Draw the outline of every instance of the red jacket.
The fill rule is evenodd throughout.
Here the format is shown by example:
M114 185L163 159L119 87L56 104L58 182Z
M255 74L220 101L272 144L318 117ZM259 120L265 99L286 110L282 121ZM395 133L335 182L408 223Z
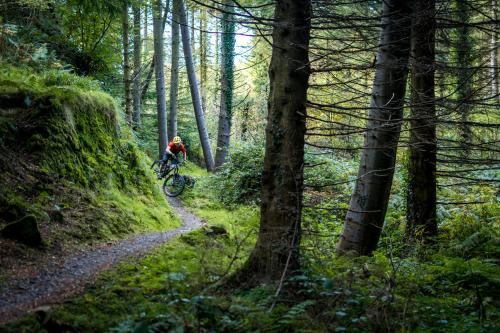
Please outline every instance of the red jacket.
M176 155L180 152L181 152L185 155L186 154L186 150L184 144L180 143L181 144L175 144L174 142L170 142L168 145L167 149L171 152Z

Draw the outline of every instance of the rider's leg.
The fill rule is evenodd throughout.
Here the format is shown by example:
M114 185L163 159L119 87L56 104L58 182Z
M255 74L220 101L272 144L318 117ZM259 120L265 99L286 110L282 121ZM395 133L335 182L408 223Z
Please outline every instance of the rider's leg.
M166 153L165 152L161 160L160 161L160 172L162 176L165 174L168 169L167 166L168 166L168 162L170 158L170 155Z

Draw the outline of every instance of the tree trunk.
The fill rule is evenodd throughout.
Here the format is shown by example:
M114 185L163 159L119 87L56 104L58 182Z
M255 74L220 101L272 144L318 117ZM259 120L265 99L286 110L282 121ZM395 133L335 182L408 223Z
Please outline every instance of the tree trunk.
M234 65L235 43L235 23L233 15L234 7L231 0L225 0L225 11L222 17L223 32L222 39L222 51L221 74L221 95L219 116L218 131L217 145L215 162L215 166L219 167L225 162L229 147L231 129L232 113L232 104L234 85Z
M170 140L177 135L177 123L178 101L179 72L179 46L180 42L179 37L179 16L180 4L177 0L173 2L172 17L172 42L171 46L172 48L171 71L170 100L169 121L168 134Z
M437 234L436 208L436 119L434 83L435 43L435 31L436 27L435 14L435 0L419 0L414 3L415 8L412 25L411 56L411 103L409 157L408 173L409 177L409 188L407 200L407 214L406 237L410 241L416 238L425 239Z
M468 124L471 107L473 71L472 66L472 47L469 24L470 16L470 8L466 0L456 0L456 8L458 20L461 24L457 31L458 35L456 42L456 48L458 72L457 88L458 96L458 109L461 119L460 130L462 154L464 158L467 158L470 152L470 144L472 137L471 129Z
M182 0L173 0L180 2L180 24L183 47L186 66L190 88L192 100L196 118L199 135L207 170L211 172L214 168L214 161L210 145L210 142L204 116L196 75L190 44L189 30L187 24L186 12Z
M129 44L129 26L128 5L127 1L124 5L122 13L122 28L123 50L123 71L124 93L124 99L125 115L127 123L131 125L132 119L132 97L131 86L130 73Z
M200 87L202 99L202 105L204 106L205 112L207 107L206 98L206 83L208 82L207 75L207 43L208 35L205 31L207 30L207 17L205 8L201 7L200 10L200 20L199 18L200 25L199 40L200 44L199 48L200 66Z
M147 46L148 40L148 13L149 7L147 2L145 3L144 4L144 18L143 37L143 54L144 58L143 60L145 63L148 53L148 44Z
M141 121L140 116L141 118L141 55L142 44L141 37L141 11L139 5L133 5L134 25L134 62L133 85L133 128L135 129L139 128Z
M243 141L247 141L248 125L249 121L250 103L247 102L243 107L242 111L241 130L241 140Z
M276 4L273 33L273 49L269 73L271 90L269 96L264 167L262 175L260 229L256 246L242 270L237 273L235 279L253 284L257 282L276 281L299 268L299 248L301 229L301 218L303 183L304 145L308 80L310 72L308 53L310 33L311 7L311 0L278 0Z
M153 76L154 70L155 60L154 53L153 56L145 81L143 85L141 96L141 101L144 101L151 81ZM163 33L165 28L166 20L168 15L169 3L171 1L167 1L165 12L163 16L162 23L162 35Z
M343 231L338 246L339 252L353 251L360 255L368 255L376 248L382 229L387 208L394 170L397 147L401 127L403 107L408 69L410 41L410 11L408 2L395 0L385 0L383 4L382 28L378 50L375 76L372 93L372 98L362 154L358 174L358 178L351 199Z
M195 62L196 55L195 54L195 39L196 41L195 34L195 15L196 9L193 5L193 7L190 14L190 16L188 12L186 12L189 17L191 24L190 22L191 35L190 42L191 48L193 55L193 62ZM188 22L188 19L185 21Z
M490 68L491 78L491 91L494 103L500 104L498 72L498 27L496 24L492 27L491 38L491 51L490 62L491 70ZM498 20L497 5L497 0L490 0L490 4L491 6L493 19L496 21Z
M220 41L219 34L219 30L220 26L219 19L216 15L215 18L215 23L216 29L215 27L216 33L215 38L215 68L219 68L220 65L219 60L219 52L220 48L219 41ZM216 76L216 80L217 82L217 78Z
M153 0L152 6L153 12L153 20L154 54L155 54L154 59L155 63L154 66L156 82L157 106L157 112L159 152L159 157L161 157L165 150L167 145L167 135L166 112L165 84L164 73L163 37L163 30L161 16L161 0Z

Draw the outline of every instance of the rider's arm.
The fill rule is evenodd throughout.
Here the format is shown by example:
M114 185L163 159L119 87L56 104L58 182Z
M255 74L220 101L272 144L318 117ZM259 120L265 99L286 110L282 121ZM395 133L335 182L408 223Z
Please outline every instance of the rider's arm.
M185 162L187 159L186 150L184 145L182 145L182 149L184 160Z
M174 155L171 150L171 145L169 144L168 146L167 144L166 153L175 157L175 153Z

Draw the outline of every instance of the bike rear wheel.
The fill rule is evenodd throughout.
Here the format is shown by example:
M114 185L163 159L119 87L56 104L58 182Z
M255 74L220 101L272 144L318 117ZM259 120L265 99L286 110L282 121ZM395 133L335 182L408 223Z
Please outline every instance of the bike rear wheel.
M180 195L183 191L185 187L185 181L184 177L178 174L170 174L165 180L162 187L164 192L167 196L174 197Z

